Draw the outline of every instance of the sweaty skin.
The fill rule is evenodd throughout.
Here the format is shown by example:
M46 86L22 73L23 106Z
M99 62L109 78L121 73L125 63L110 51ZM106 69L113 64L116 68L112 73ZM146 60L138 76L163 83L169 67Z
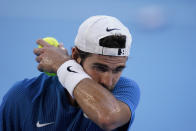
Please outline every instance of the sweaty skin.
M74 95L75 99L85 114L100 127L105 130L111 130L121 126L125 124L130 120L131 116L131 112L128 106L124 103L118 100L114 97L110 91L112 90L119 79L126 62L127 57L104 56L100 55L93 54L85 59L83 63L83 68L88 75L90 75L92 79L84 79L80 81L77 85L74 90ZM38 40L37 43L44 47L40 49L36 48L34 52L37 56L36 60L39 63L38 68L41 71L51 71L51 73L56 73L61 64L62 64L66 61L72 59L68 55L67 50L59 48L55 49L55 47L50 46L45 42L41 40ZM76 58L78 52L76 48L72 48L72 58L76 60L79 64L81 59ZM43 60L46 58L49 59L50 62L45 63ZM72 98L71 103L74 101Z
M57 71L61 64L62 64L66 61L71 59L71 58L68 54L67 50L63 47L61 46L63 45L59 45L59 48L57 48L49 44L45 41L41 39L39 39L38 41L37 39L37 44L42 46L42 48L35 48L34 50L34 54L37 55L36 60L39 64L37 68L38 68L39 71L44 72L53 72L53 73Z

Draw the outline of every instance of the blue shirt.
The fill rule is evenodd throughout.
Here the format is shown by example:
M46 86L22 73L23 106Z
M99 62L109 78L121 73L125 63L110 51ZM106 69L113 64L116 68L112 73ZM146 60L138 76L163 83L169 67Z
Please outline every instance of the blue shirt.
M0 107L0 131L38 131L85 131L103 131L95 123L88 118L84 117L83 112L79 107L75 107L70 104L66 92L65 88L59 82L57 77L49 77L43 73L39 76L32 79L26 79L22 81L16 83L7 93L4 97L2 103ZM131 125L134 119L135 111L139 101L140 93L138 86L135 82L127 78L121 77L112 92L115 97L119 100L127 104L132 112L132 116L130 122L115 130L127 130Z

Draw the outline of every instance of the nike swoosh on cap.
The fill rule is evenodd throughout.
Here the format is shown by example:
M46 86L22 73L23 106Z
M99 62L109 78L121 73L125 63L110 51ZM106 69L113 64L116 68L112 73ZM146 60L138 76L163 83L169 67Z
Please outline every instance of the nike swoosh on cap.
M39 121L36 123L36 127L41 128L39 127L44 127L50 125L55 123L53 122L40 124Z
M109 32L115 30L119 30L121 29L115 28L111 28L110 30L107 26L106 31Z

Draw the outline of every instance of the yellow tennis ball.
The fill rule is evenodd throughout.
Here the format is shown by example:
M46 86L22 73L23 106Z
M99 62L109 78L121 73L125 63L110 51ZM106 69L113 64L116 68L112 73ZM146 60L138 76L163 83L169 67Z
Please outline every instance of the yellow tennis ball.
M53 46L58 47L59 45L58 41L54 38L52 37L46 37L42 39L48 43ZM41 44L40 46L39 44L38 48L42 48Z
M52 37L46 37L42 39L51 45L55 47L58 47L59 45L58 41L54 38ZM54 73L44 72L49 76L56 76L56 74ZM42 46L40 45L38 45L38 48L42 48Z

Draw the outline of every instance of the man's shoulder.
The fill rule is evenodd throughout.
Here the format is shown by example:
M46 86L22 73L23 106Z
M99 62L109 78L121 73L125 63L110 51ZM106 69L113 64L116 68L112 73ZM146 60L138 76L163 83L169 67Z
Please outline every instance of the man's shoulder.
M113 91L112 92L117 98L121 98L123 99L125 98L130 99L131 102L133 98L136 101L135 104L136 102L135 106L137 106L137 104L140 98L140 89L137 83L133 80L125 77L121 77L117 83Z
M21 103L21 104L26 101L31 100L31 97L36 94L39 90L40 86L38 86L48 79L44 74L42 74L37 77L32 78L30 79L26 79L16 82L8 91L3 98L3 102L14 103L12 104L16 103L15 104Z
M133 88L139 88L138 84L132 79L125 77L121 76L123 77L120 77L119 81L117 82L116 87L120 86L121 88L121 86L126 87L133 87L131 88L135 87Z

